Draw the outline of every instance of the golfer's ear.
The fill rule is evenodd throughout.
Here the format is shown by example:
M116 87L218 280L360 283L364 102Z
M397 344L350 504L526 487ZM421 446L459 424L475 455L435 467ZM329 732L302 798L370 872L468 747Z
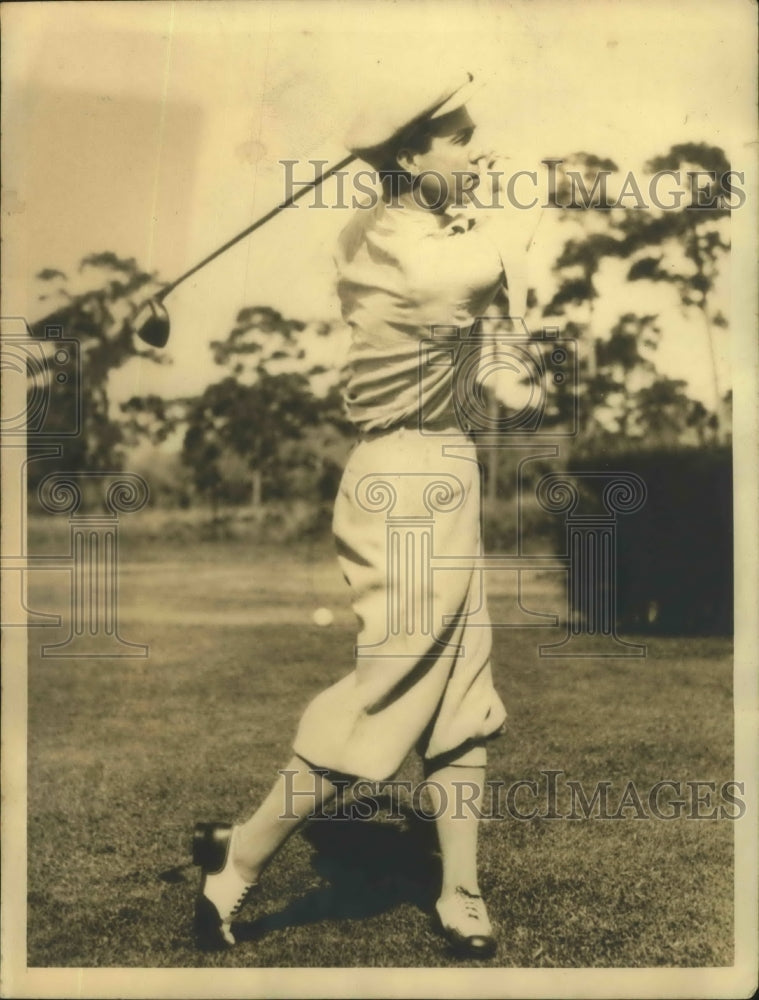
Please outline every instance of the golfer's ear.
M401 168L412 175L415 175L419 172L416 164L416 154L411 151L407 148L403 147L396 152L395 157L397 162Z

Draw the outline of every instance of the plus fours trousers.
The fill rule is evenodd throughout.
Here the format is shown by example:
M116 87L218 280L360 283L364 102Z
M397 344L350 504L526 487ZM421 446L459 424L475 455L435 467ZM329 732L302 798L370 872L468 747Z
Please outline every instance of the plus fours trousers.
M352 604L359 621L354 670L315 697L305 710L295 739L294 752L321 768L380 781L393 775L414 747L427 759L474 765L485 763L483 740L500 732L507 714L490 677L491 630L482 571L472 564L481 551L479 469L472 440L461 432L429 433L416 429L401 428L363 439L353 451L343 475L335 507L333 525L340 564L351 590Z

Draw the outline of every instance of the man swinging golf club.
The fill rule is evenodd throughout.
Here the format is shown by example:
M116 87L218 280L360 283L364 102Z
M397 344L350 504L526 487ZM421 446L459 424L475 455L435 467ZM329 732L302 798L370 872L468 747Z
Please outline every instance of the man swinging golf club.
M490 678L491 632L479 574L466 560L480 555L479 470L471 455L472 436L456 415L452 366L419 366L419 345L437 325L466 331L506 287L501 255L471 214L456 207L456 194L478 173L482 158L466 103L472 78L424 102L415 94L382 95L382 113L364 114L347 147L379 172L385 196L371 209L357 211L342 233L337 251L338 295L353 337L346 368L345 404L361 436L348 461L336 501L333 526L341 565L361 627L352 671L314 698L304 711L293 744L294 755L251 816L240 824L198 823L193 858L202 870L194 927L204 949L235 944L234 920L276 852L313 812L336 795L335 778L391 779L412 749L422 756L426 776L441 795L436 822L442 861L442 883L435 910L439 928L460 954L472 957L492 956L497 944L477 879L477 809L457 809L456 785L474 789L473 807L481 800L485 781L486 741L501 731L507 714ZM433 482L436 475L448 485L435 513L434 555L457 560L456 571L406 577L401 587L388 546L385 517L377 517L378 490L393 493L397 509L412 518L429 516L429 500L419 488L420 477ZM410 628L414 608L425 602L432 608L433 628ZM389 627L388 608L395 608L404 627Z

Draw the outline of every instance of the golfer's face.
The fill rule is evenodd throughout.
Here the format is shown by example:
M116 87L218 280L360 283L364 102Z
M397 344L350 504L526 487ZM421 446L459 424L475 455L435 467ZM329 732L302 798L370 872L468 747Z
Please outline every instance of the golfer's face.
M473 190L479 179L478 165L484 154L476 138L476 125L464 108L437 127L428 151L416 157L416 165L422 191L429 204L438 205L441 201L444 205L461 204L466 191Z

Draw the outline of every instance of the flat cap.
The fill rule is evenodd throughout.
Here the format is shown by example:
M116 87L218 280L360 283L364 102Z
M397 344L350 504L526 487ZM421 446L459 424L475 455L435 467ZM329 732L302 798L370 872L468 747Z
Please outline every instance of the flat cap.
M415 81L412 87L406 82L394 81L375 91L369 106L365 107L353 122L345 139L345 145L352 153L376 167L384 163L400 138L412 128L424 121L448 115L465 104L477 87L472 73L466 73L463 78L459 77L442 90L434 90L429 86L423 88Z

